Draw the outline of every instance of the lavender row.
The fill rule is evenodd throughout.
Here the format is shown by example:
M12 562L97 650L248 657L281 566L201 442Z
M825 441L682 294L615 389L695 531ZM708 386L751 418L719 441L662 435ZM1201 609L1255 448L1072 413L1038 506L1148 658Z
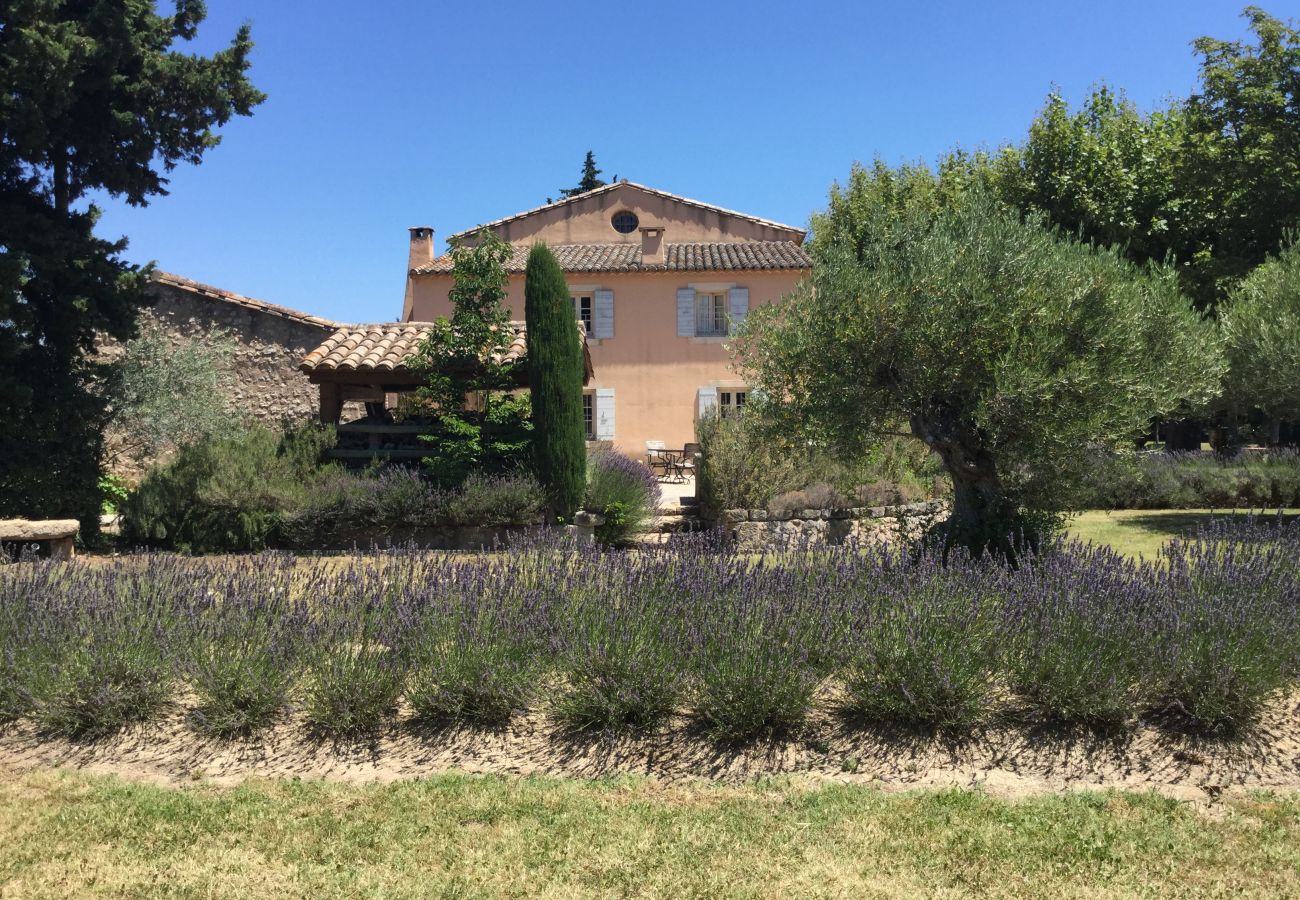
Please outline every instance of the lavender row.
M90 736L157 715L170 700L183 699L196 728L221 735L253 731L295 706L322 733L337 734L378 728L405 707L416 722L498 724L523 710L541 708L572 729L651 727L682 711L719 736L733 738L797 727L819 704L854 718L963 730L1009 708L1033 717L1119 729L1153 713L1211 730L1245 726L1270 699L1293 686L1300 660L1300 524L1253 522L1216 525L1143 564L1091 546L1060 545L1017 568L928 551L835 551L756 558L731 554L705 541L685 541L658 552L625 553L552 546L519 547L509 553L469 557L415 552L356 557L334 566L273 554L207 560L150 554L91 564L23 564L0 569L0 719L30 718L54 733Z

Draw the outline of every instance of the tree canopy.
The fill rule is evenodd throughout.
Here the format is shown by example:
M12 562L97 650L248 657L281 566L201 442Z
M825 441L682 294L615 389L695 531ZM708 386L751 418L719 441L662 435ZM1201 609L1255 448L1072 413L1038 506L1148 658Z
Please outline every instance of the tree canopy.
M609 183L599 178L602 171L596 167L593 151L588 150L585 157L579 183L573 188L561 188L559 192L562 197L567 198L576 196L605 186ZM549 197L547 202L551 202Z
M1257 408L1274 421L1300 421L1300 247L1294 236L1283 250L1250 273L1231 293L1220 315L1230 370L1225 380L1227 401L1242 412Z
M203 333L183 339L172 339L156 322L139 327L137 335L125 344L122 356L113 369L107 394L110 400L108 433L117 458L109 461L128 462L142 468L166 454L203 439L227 432L238 422L226 399L236 341L232 335L222 332Z
M502 470L522 462L529 448L531 427L528 396L512 396L518 363L504 358L513 340L509 310L504 306L509 280L505 265L512 251L495 233L485 230L473 237L473 243L452 247L454 285L448 294L453 306L453 316L438 318L409 366L421 374L424 384L416 393L415 402L438 417L436 425L420 438L430 444L434 452L424 460L435 480L445 484L458 484L473 470Z
M1119 248L1134 262L1171 261L1178 266L1184 290L1204 309L1212 309L1240 278L1278 249L1285 230L1300 225L1300 31L1253 6L1244 11L1253 41L1226 41L1204 36L1193 43L1200 60L1198 91L1144 115L1121 93L1102 85L1073 112L1059 95L1051 94L1022 145L1005 149L994 164L1000 197L1023 211L1039 211L1064 230Z
M0 387L0 416L17 427L5 428L0 444L0 515L78 516L87 534L98 526L97 486L106 409L104 368L89 356L99 333L127 340L133 331L136 310L144 301L145 274L121 259L126 242L104 240L93 234L98 211L83 199L95 190L140 206L167 189L166 173L182 163L196 164L220 140L215 130L235 115L248 115L264 97L247 79L251 41L248 26L240 28L228 48L207 58L173 49L174 43L192 41L207 11L200 0L178 0L173 16L158 15L153 0L15 0L0 8Z
M956 172L946 179L921 169L878 170L859 169L815 223L813 279L779 304L758 307L746 318L736 349L740 363L768 399L768 413L809 439L859 451L902 423L941 457L954 483L955 501L949 536L969 546L1014 554L1016 539L1035 540L1044 518L1068 506L1067 486L1086 445L1130 438L1150 420L1184 402L1213 396L1222 370L1214 331L1192 310L1170 269L1137 267L1115 251L1086 244L1046 229L1040 215L1023 218L998 201L985 186Z

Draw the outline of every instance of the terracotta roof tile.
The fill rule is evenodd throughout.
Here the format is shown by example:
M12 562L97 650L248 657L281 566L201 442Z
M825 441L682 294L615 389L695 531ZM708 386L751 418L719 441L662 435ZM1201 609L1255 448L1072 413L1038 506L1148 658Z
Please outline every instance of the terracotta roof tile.
M665 262L661 264L642 264L640 243L588 243L552 245L551 248L564 272L712 271L717 270L787 270L811 268L811 260L802 246L794 241L753 241L749 242L685 243L666 243ZM445 255L411 270L416 275L451 273L452 257ZM530 246L512 244L512 256L506 263L507 271L518 274L524 271Z
M187 291L206 298L216 300L290 320L326 328L339 328L337 322L221 289L170 273L155 270L150 278L153 282Z
M433 324L424 321L343 326L318 347L306 355L299 365L300 370L308 374L327 371L367 373L408 374L407 364L414 355L420 343L431 331ZM508 326L511 332L511 341L505 352L494 357L494 362L518 362L526 356L527 347L525 322L512 320ZM590 374L590 362L582 326L574 321L582 336L586 368Z

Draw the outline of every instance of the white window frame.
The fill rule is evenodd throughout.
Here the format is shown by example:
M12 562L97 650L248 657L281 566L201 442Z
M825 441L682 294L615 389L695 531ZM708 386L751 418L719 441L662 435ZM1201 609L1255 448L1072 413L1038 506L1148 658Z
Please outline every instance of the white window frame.
M739 387L719 387L717 395L717 408L720 417L726 418L742 412L750 392L748 387L741 386Z
M574 307L575 318L582 322L586 334L590 339L594 330L595 305L594 290L583 290L571 289L571 297ZM584 301L586 305L586 316L583 315L583 305Z
M583 416L585 437L587 441L596 441L596 420L595 406L596 402L594 390L585 390L582 395L583 399Z
M695 299L695 337L726 337L729 333L729 298L728 291L724 289L719 290L696 288Z

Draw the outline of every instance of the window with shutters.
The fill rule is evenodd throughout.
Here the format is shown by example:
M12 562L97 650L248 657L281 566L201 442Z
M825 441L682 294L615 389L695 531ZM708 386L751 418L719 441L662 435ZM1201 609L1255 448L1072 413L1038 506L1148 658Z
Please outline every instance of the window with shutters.
M696 322L695 335L700 336L724 336L728 334L728 293L724 291L697 291L695 301Z
M593 294L575 294L572 298L576 316L582 323L585 331L590 337L593 329Z
M718 390L718 407L720 416L724 418L733 416L742 411L745 405L747 396L747 389L733 389L729 390Z
M583 392L582 398L583 404L583 417L586 440L591 441L596 440L595 423L595 397L594 392Z

